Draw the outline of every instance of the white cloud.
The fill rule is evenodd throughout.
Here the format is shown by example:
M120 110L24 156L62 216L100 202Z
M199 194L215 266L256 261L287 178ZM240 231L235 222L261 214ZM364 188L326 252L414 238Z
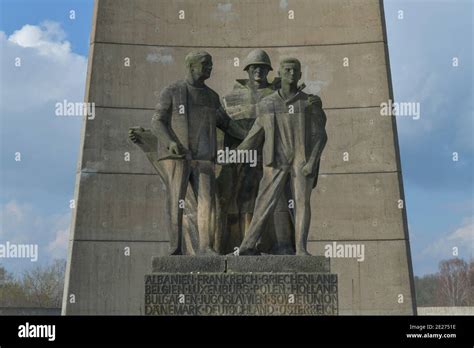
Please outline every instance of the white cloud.
M66 258L67 246L71 216L70 212L58 214L44 214L30 204L24 203L18 203L15 201L12 201L0 206L0 211L1 221L0 230L1 242L7 241L14 244L37 244L39 247L39 261L47 263L57 258ZM9 270L15 270L25 265L21 259L14 259L10 260L2 260L2 264L10 264ZM27 266L32 264L26 261Z
M442 259L447 259L455 257L453 254L453 248L457 247L459 257L468 260L474 256L474 216L463 220L461 226L448 235L442 236L426 247L421 253L421 257L431 257L435 258L439 261Z
M66 256L70 218L69 201L74 189L74 176L79 146L81 120L77 117L67 118L55 116L55 103L67 100L72 102L83 101L87 67L87 58L72 52L71 45L66 39L66 34L59 23L51 22L44 22L39 25L25 25L8 36L0 30L0 48L3 56L0 61L2 84L0 91L0 106L1 122L0 133L2 153L7 154L2 160L1 172L2 178L2 200L4 204L0 206L0 240L15 243L39 244L39 263L49 263L55 258L62 258ZM32 262L19 260L0 260L10 271L17 272L32 266ZM15 162L13 156L7 156L18 151L22 153L22 162ZM22 65L15 66L18 57Z
M458 242L464 244L464 243L471 246L472 248L474 241L474 216L473 218L467 219L465 221L464 225L456 230L451 234L447 237L448 240Z
M46 22L38 26L27 24L8 37L0 31L0 44L2 55L0 63L3 88L0 88L0 110L1 120L0 135L2 151L5 156L2 160L2 170L3 202L14 200L28 202L34 206L39 206L38 201L43 200L52 195L63 196L64 201L69 200L73 188L70 184L72 180L77 159L76 155L79 148L81 117L58 117L55 113L55 104L66 100L70 102L81 102L84 98L87 64L87 58L71 51L71 44L64 39L65 35L58 23ZM19 151L22 158L21 162L15 162L13 155ZM16 67L17 58L20 59L21 66Z
M5 205L5 214L8 218L9 221L14 221L19 222L23 220L24 218L24 213L22 207L18 205L15 201L11 201Z
M50 22L44 22L38 26L26 24L7 38L4 32L0 32L0 45L2 52L1 70L2 74L2 85L9 87L0 90L3 112L23 111L66 99L76 101L78 97L82 100L87 64L87 58L71 52L71 44L65 39L65 34L58 23ZM15 66L19 58L21 66Z
M32 223L32 221L27 219L32 216L32 206L28 204L24 204L18 203L14 200L0 206L0 216L1 220L0 229L0 236L2 240L7 240L11 241L15 240L15 242L22 243L26 242L29 234L28 230L25 226Z
M71 213L67 213L63 214L54 216L51 221L54 224L52 229L54 232L54 239L51 240L48 245L45 249L50 253L49 255L52 259L65 258L68 244L69 235L71 220ZM51 232L51 236L53 235Z
M65 257L65 253L67 249L69 234L69 229L67 229L57 230L55 239L51 242L49 243L48 247L48 251L50 251L52 256L54 255L54 259L55 258Z
M14 32L8 39L11 42L25 48L36 48L39 54L46 56L64 60L68 59L71 52L71 46L69 42L64 40L66 36L59 23L46 21L39 26L29 25L24 25L21 29Z

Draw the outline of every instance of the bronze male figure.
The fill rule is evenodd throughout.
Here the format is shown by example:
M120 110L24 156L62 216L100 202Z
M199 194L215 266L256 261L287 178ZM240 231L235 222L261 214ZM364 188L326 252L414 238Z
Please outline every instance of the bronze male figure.
M301 64L296 58L289 58L281 61L279 71L281 79L281 89L262 99L257 106L258 117L248 135L237 149L258 149L263 142L263 176L259 186L259 190L255 205L254 216L250 225L249 230L240 247L239 255L257 255L256 244L264 231L268 219L272 214L283 191L287 179L290 178L292 195L295 203L295 246L297 255L310 255L307 250L307 241L311 216L310 199L312 190L316 185L321 154L327 141L327 135L325 130L326 118L320 98L303 92L304 85L298 88L298 82L301 77Z
M190 184L197 204L198 254L216 254L212 246L216 229L216 198L215 175L216 139L216 127L230 133L237 138L242 138L246 135L238 126L234 125L221 106L219 97L217 93L204 84L211 75L212 69L212 58L210 54L203 51L189 53L185 59L187 71L186 78L178 81L163 89L160 95L152 121L152 132L158 138L157 160L161 162L161 174L168 186L172 231L170 231L170 241L171 255L182 255L183 223L183 213L187 189ZM135 133L132 129L131 140L136 141Z
M223 234L224 243L223 250L230 252L235 246L239 245L247 232L252 218L260 180L263 174L262 159L259 155L256 167L248 165L227 165L223 167L217 180L222 212L222 219L224 223ZM270 57L263 49L255 49L250 52L244 62L244 70L248 75L248 79L237 79L232 91L223 98L223 104L228 115L248 133L257 118L256 106L261 99L273 93L280 85L280 78L276 78L270 83L267 78L272 69ZM288 206L288 197L282 194L273 215L273 219L269 219L267 239L259 242L259 249L274 254L294 254L294 249L292 244L293 226ZM224 140L224 148L234 149L241 143L241 139L236 139L226 133ZM261 147L256 150L261 155Z

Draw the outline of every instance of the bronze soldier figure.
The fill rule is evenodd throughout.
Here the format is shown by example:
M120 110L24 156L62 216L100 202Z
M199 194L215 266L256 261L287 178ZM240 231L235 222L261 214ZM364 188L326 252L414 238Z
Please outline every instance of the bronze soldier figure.
M301 78L301 64L296 58L289 58L281 61L279 71L281 79L281 89L262 99L257 106L257 111L259 115L245 140L239 145L238 149L257 149L263 144L263 176L259 185L259 190L255 205L254 215L248 231L240 247L239 255L252 255L259 254L255 246L265 229L267 222L272 214L283 191L287 179L290 178L292 195L295 203L295 246L297 255L310 255L307 250L307 241L311 216L310 199L312 190L316 185L321 154L327 141L327 135L325 129L326 117L319 97L302 92L304 85L298 88L298 82Z
M248 165L229 165L223 166L218 179L219 193L222 211L223 229L223 250L229 252L233 246L238 246L244 237L251 222L258 190L258 186L263 174L262 159L260 155L256 167L252 167ZM253 125L257 117L256 106L261 99L273 93L279 86L280 79L276 78L271 84L267 79L269 71L273 70L269 56L264 50L256 49L249 53L244 62L244 69L248 74L248 79L237 79L232 92L223 98L223 104L229 116L248 132ZM293 254L292 235L293 227L288 206L288 197L282 194L274 213L274 219L270 219L267 229L271 235L267 240L260 243L259 248L274 254ZM235 149L242 141L226 134L224 140L224 148ZM261 154L261 148L256 150Z

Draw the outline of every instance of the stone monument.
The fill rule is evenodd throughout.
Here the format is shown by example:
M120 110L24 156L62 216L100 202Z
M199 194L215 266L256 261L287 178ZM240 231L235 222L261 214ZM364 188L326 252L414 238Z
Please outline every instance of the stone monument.
M380 103L393 100L382 2L374 0L352 1L311 0L209 1L96 0L89 64L86 101L96 103L96 118L84 121L63 305L63 314L228 315L415 314L413 279L395 119L380 116ZM253 168L247 163L219 163L215 153L226 146L230 150L257 150L258 157ZM242 81L242 69L249 77ZM315 24L308 32L308 23Z
M279 74L281 86L265 96L259 96L258 89L266 90L265 81L270 59L262 49L249 53L250 61L243 70L249 69L250 101L240 101L242 106L252 108L254 112L245 114L245 128L229 117L222 108L216 93L203 84L212 74L212 57L206 52L191 52L185 57L187 77L165 88L161 93L152 122L152 131L133 126L129 131L129 138L146 153L154 153L152 163L163 181L167 183L168 203L173 227L169 233L171 257L156 257L153 262L154 274L145 276L145 313L151 315L320 315L337 314L337 274L318 274L329 271L329 260L325 259L297 257L308 256L307 243L311 211L310 202L311 191L316 185L321 154L327 141L325 129L326 119L320 98L303 92L304 84L297 87L301 76L301 64L296 58L286 58L280 63ZM287 229L286 235L294 235L296 256L233 259L249 255L262 255L256 245L264 233L276 232L278 224L267 225L278 204L286 207L288 219L291 205L284 199L287 183L291 186L290 200L294 201L295 231L288 225L278 227ZM234 196L255 191L259 194L248 197L254 207L250 211L252 218L241 244L230 258L218 258L213 244L232 234L227 223L219 226L217 214L227 215L228 201ZM214 171L217 138L215 128L220 126L233 140L245 138L237 148L229 151L262 151L261 175L255 178L256 171L232 168L228 173L221 173L221 190L216 190ZM197 256L182 257L183 253L183 214L186 209L186 201L194 202L186 215L190 220L194 217L198 241ZM248 211L248 200L235 201L239 211ZM281 251L278 237L268 249ZM236 185L234 180L245 183L233 191L224 189ZM250 85L262 75L262 83ZM192 183L192 192L187 192L188 183ZM214 255L203 259L201 255ZM304 273L309 268L313 273Z

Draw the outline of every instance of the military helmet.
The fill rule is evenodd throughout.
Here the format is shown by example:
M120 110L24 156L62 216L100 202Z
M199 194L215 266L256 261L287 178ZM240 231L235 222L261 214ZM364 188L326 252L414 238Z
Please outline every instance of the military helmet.
M256 49L252 51L248 54L248 55L244 62L244 69L242 70L246 71L250 65L256 65L256 64L268 66L270 70L273 70L270 59L268 55L264 50L260 49Z

